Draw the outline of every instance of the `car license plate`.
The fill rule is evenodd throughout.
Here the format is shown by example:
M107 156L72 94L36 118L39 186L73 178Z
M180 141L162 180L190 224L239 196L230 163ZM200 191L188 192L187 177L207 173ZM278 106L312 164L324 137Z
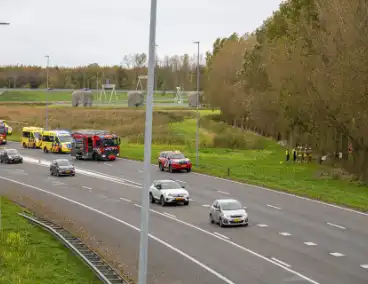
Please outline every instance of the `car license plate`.
M178 198L174 199L179 201L181 200L184 200L184 198Z
M66 173L70 173L69 169L67 172L66 170Z
M233 219L234 222L241 222L241 219L237 218L238 219Z
M185 168L187 166L185 165L181 165L182 168Z

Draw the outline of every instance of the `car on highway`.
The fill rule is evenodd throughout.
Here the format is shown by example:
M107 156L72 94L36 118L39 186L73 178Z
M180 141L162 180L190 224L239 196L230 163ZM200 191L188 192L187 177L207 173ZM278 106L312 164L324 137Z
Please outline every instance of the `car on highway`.
M239 201L234 199L218 199L213 202L210 211L209 216L210 222L218 224L222 227L227 226L237 225L248 226L248 215L245 209Z
M160 170L163 171L167 168L169 172L179 171L186 170L184 171L190 172L192 167L192 163L191 163L190 159L186 158L184 154L179 151L162 151L159 156L158 161L158 165Z
M73 164L67 159L55 159L50 165L50 175L61 176L75 176L75 168Z
M169 204L176 204L181 203L185 205L189 205L190 198L189 194L184 185L180 185L177 181L173 180L155 180L150 187L149 196L151 203L156 203L154 202L159 201L162 206Z
M23 163L23 158L19 152L15 149L4 149L0 154L0 162L9 164L10 163Z

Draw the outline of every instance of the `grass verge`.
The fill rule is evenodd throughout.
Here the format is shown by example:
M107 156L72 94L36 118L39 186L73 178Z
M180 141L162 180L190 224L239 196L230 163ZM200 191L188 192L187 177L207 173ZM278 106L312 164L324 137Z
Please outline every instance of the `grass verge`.
M17 213L24 211L18 206L6 199L2 198L2 226L0 248L0 283L8 284L14 284L18 283L25 284L43 283L44 284L73 284L93 284L101 283L88 267L76 257L51 235L40 228L34 226L21 217Z
M199 166L192 169L195 171L271 188L331 203L342 205L364 211L368 211L368 188L346 175L342 176L336 175L337 169L319 165L315 162L311 164L294 164L284 162L284 149L274 141L251 132L246 132L232 127L222 122L212 120L210 114L217 113L210 110L202 110L201 114L202 118L200 122L200 147ZM77 109L68 109L67 115L64 110L54 109L49 112L50 116L49 120L51 127L58 127L66 129L85 128L108 128L123 137L121 156L131 159L143 160L144 154L144 110L135 110L93 109L89 110ZM177 149L183 152L195 162L195 142L196 128L195 111L180 111L154 110L153 133L152 162L156 164L159 151ZM0 111L9 121L17 119L32 125L44 125L44 109L40 108L10 107L4 108L0 107ZM11 139L19 139L19 126Z

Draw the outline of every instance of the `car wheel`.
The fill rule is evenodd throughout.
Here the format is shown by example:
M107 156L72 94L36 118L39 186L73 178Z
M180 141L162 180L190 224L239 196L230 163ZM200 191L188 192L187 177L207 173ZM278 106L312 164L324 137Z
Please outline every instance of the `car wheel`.
M172 173L173 173L172 165L170 165L169 168L169 172Z
M161 206L165 206L166 204L166 202L163 196L161 196L160 200Z
M60 174L58 170L56 172L56 176L58 176L59 178Z
M155 203L155 200L151 192L149 195L150 201L151 203Z
M245 227L249 226L248 225L248 223L244 224Z
M159 162L159 169L162 171L164 171L164 169L161 162L160 164Z
M224 227L224 226L221 216L219 219L219 225L220 227Z
M44 153L48 153L48 151L46 147L44 147L43 150Z
M191 168L188 168L187 171L188 173L191 172Z
M53 176L53 172L50 168L50 175Z
M22 143L23 148L27 148L26 143Z
M93 160L96 161L97 161L97 156L95 152L92 157Z
M188 206L189 205L189 201L187 201L183 203L185 204L183 205Z
M23 163L23 160L20 160L20 163Z

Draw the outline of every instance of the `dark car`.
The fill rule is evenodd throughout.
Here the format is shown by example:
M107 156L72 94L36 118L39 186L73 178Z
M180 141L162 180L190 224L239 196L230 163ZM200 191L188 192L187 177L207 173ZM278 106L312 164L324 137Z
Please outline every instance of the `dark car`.
M16 149L6 149L2 151L0 155L0 162L3 163L23 163L23 158L20 154Z
M50 173L51 175L62 176L75 176L75 168L74 166L69 160L65 159L57 159L52 162L50 166Z

